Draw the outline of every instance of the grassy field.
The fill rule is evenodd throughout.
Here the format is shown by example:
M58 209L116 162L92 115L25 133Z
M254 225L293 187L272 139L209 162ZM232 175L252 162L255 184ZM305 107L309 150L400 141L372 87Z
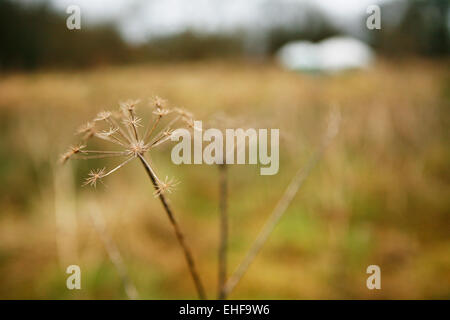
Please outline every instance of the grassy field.
M169 100L170 105L185 107L205 122L224 115L237 123L257 128L280 128L280 172L274 176L260 176L257 166L231 166L229 172L230 247L229 270L233 271L243 257L295 172L304 165L323 135L327 113L331 105L339 104L342 115L341 131L308 179L247 274L232 293L231 298L271 299L358 298L450 298L450 150L449 145L450 83L448 62L403 61L398 62L380 62L371 70L331 76L298 74L286 71L273 64L211 62L102 68L90 71L17 73L0 75L0 298L115 299L127 297L117 270L110 260L91 219L92 211L102 215L107 229L120 252L129 275L142 299L196 298L193 284L167 218L144 171L136 161L108 178L96 189L80 186L90 169L114 165L115 160L73 161L62 167L57 162L59 155L78 139L73 135L77 127L104 109L115 109L119 101L141 98L141 109L148 109L147 99L157 94ZM174 165L170 160L170 146L150 154L161 175L175 176L181 183L169 198L195 256L209 296L214 297L217 281L218 209L218 167L203 165ZM380 265L382 274L382 290L366 289L366 267L373 264ZM66 266L78 264L82 271L82 290L66 289Z

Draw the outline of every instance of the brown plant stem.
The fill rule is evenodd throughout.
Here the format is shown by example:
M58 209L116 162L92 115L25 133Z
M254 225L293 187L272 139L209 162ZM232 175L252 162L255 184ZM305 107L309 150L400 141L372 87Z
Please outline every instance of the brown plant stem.
M220 235L219 242L218 265L218 299L225 299L226 295L224 290L226 281L227 271L227 257L228 235L228 223L227 200L228 191L227 188L227 164L219 164L220 178L219 194L220 224Z
M310 160L304 170L299 171L292 180L282 197L264 225L258 236L247 253L243 260L227 282L223 290L225 298L228 294L229 295L244 275L255 258L269 237L271 233L281 218L306 178L317 161L318 156L314 156Z
M309 159L305 167L298 170L285 191L282 197L279 201L261 230L256 239L250 248L242 261L226 283L224 290L225 297L231 293L231 292L239 282L246 272L267 240L281 218L284 214L302 185L322 156L326 148L339 131L340 121L340 114L339 109L335 106L330 113L327 128L320 145Z
M193 257L191 251L185 242L184 237L182 233L171 209L163 193L159 193L158 196L167 214L171 224L174 229L177 239L184 253L187 262L188 268L190 272L194 282L200 300L206 299L206 295L201 281L195 265ZM138 154L139 158L151 180L155 190L158 190L158 184L154 173L151 167L144 157L143 155Z

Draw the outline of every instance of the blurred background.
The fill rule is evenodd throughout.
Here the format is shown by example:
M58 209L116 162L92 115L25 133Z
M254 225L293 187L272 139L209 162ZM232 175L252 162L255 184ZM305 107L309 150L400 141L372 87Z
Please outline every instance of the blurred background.
M305 165L324 135L327 113L331 105L339 105L342 115L341 130L289 208L279 225L230 298L257 299L363 299L450 298L450 171L449 167L450 83L449 63L450 13L448 0L334 0L161 1L117 0L102 1L74 0L0 0L0 299L125 299L129 296L120 278L125 271L141 298L154 299L196 298L195 290L168 220L142 168L134 162L106 179L96 190L80 186L91 168L113 167L115 160L72 161L63 167L57 163L59 155L76 142L75 129L104 109L116 109L119 101L142 98L141 110L149 110L147 100L156 94L168 100L170 106L185 107L206 123L215 119L230 125L280 129L280 170L276 176L260 176L257 166L231 166L229 170L229 210L230 218L229 273L238 265L297 170ZM191 247L210 297L216 293L217 272L219 172L216 166L172 164L169 146L150 154L161 176L175 176L181 183L169 199ZM65 269L73 263L82 267L82 290L67 290ZM381 290L366 289L366 268L373 264L381 266ZM67 6L74 4L81 8L81 30L69 30L66 26ZM123 269L118 270L105 249L103 228L123 259ZM381 10L381 29L367 29L368 6L377 4Z

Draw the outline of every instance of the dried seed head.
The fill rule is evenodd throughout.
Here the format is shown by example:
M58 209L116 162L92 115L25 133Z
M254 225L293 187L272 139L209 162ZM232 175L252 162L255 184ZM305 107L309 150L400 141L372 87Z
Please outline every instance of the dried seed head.
M130 117L126 117L123 119L123 123L126 125L128 125L138 127L142 126L141 121L142 123L142 119L138 117L132 116Z
M103 169L95 169L91 170L84 182L83 186L89 185L95 187L96 187L97 181L98 180L99 180L102 178L106 168L101 168Z
M120 102L120 107L125 111L134 111L135 107L140 101L141 100L128 100L124 102Z
M87 122L78 128L76 132L78 134L83 134L88 133L94 129L95 127L95 123L93 122Z
M138 140L140 141L133 142L130 144L130 148L126 151L128 151L128 155L132 155L136 157L139 155L142 155L149 150L148 146L146 146L143 140Z
M153 110L153 114L159 117L162 117L170 113L170 110L166 109L163 109L158 107L154 112Z
M184 109L180 108L176 107L178 108L174 108L174 111L180 115L186 118L191 119L194 117L192 113L189 112Z
M73 146L70 147L72 151L74 154L79 153L82 149L86 147L86 145L80 144L79 145Z
M77 134L84 134L82 139L85 141L89 139L95 135L96 133L95 123L93 122L88 122L77 129L76 135Z
M155 96L151 99L151 103L158 109L164 109L167 103L167 100L163 99L162 98L158 96Z
M157 197L162 194L166 192L171 193L175 190L175 188L180 182L175 180L173 177L169 179L168 176L166 176L164 181L160 181L158 184L158 188L157 189L154 193L155 197Z
M96 118L94 119L95 123L97 121L102 121L107 119L111 117L111 112L107 111L103 111L99 113L98 113Z
M68 160L74 155L80 152L81 152L81 150L87 146L81 144L80 145L72 146L70 146L68 151L61 155L60 159L60 163L64 164L67 160Z
M195 122L193 118L191 118L183 116L182 121L188 126L186 127L192 128L192 129L197 131L201 131L201 128L198 127Z
M91 137L95 137L121 148L121 150L82 150L85 146L83 145L73 146L61 156L60 162L64 163L77 153L79 155L72 158L85 159L94 159L116 157L128 157L114 168L108 171L104 168L91 171L83 185L90 185L95 187L97 182L115 172L137 157L141 157L147 152L155 146L164 143L169 140L174 131L172 128L181 119L196 130L192 114L182 109L178 108L174 110L166 108L166 101L157 96L153 100L153 115L157 117L152 117L143 135L138 129L142 126L142 119L138 117L135 111L135 107L139 100L130 100L120 103L120 107L118 111L103 111L98 113L92 122L89 122L78 129L76 133L84 135L82 138L84 142ZM166 178L163 183L155 174L157 185L155 194L160 195L165 192L172 192L173 188L179 183L174 180ZM173 112L175 113L174 118L165 127L165 129L158 129L161 117ZM152 136L153 140L149 141Z
M109 130L103 130L102 132L98 133L100 135L106 137L108 137L112 135L118 131L120 129L116 127L110 127Z

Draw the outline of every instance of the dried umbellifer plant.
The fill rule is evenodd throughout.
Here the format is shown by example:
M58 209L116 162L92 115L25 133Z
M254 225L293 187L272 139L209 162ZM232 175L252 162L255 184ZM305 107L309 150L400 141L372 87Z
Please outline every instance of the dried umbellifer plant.
M195 265L192 254L185 241L182 233L166 197L166 193L170 193L177 184L174 180L167 177L163 180L159 178L153 166L149 161L151 152L157 147L170 140L174 130L182 126L193 128L193 117L191 113L178 108L170 109L166 107L166 101L156 96L152 103L154 113L144 131L141 118L136 115L136 105L140 102L130 100L120 104L120 111L115 113L107 111L100 112L94 120L81 127L77 133L82 135L82 142L78 145L70 147L68 151L62 155L60 160L62 164L71 159L88 159L114 157L123 157L124 161L109 171L104 168L91 170L84 184L95 187L99 181L115 172L128 163L135 159L139 159L150 179L155 189L154 195L159 198L174 230L177 240L183 251L187 264L195 285L200 299L206 298L204 289ZM112 144L121 150L86 150L88 140L96 138ZM161 119L170 117L169 123L161 128Z
M194 122L191 114L181 109L169 109L165 107L165 101L159 98L155 98L153 104L155 109L152 118L144 132L140 129L143 120L136 115L135 108L139 101L129 101L121 104L121 112L115 114L107 111L100 112L95 119L79 129L78 133L82 135L82 143L72 147L60 157L63 164L70 159L85 159L115 157L124 157L125 161L107 172L105 168L91 171L84 185L96 186L97 182L116 171L134 159L138 158L149 176L155 189L155 196L159 198L164 208L174 229L178 241L183 251L200 299L205 299L206 295L190 250L186 243L167 200L165 194L170 192L177 183L172 179L160 180L156 174L154 169L145 156L154 148L170 140L174 128L180 123L194 129ZM221 220L219 254L219 276L218 299L226 299L242 278L292 201L305 180L322 156L326 148L339 131L340 119L339 107L331 110L326 131L319 146L310 158L305 167L301 168L295 175L255 241L234 273L226 281L227 259L228 224L227 201L227 164L218 165L221 172L220 185L220 202ZM92 138L97 138L119 146L123 151L86 150L87 141ZM175 115L163 129L157 129L162 117L170 117L169 113ZM106 131L100 129L102 124L107 127Z

